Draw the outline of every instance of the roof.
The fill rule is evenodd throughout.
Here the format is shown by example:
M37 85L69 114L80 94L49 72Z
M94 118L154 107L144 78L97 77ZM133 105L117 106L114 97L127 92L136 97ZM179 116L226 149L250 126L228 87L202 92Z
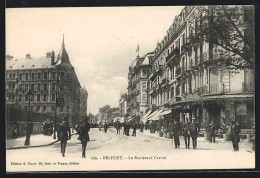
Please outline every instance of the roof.
M25 59L27 58L22 58L7 60L6 63L6 70L13 70L22 69L20 70L27 69L33 69L50 68L55 68L55 66L59 65L61 61L59 61L54 65L51 64L51 58L41 57L39 58L33 58Z
M61 65L65 65L71 67L72 67L70 63L68 54L65 48L64 37L63 38L62 47L57 57L54 57L54 64L52 64L52 58L51 56L47 58L48 57L41 57L31 58L29 54L26 55L26 58L16 58L16 59L11 56L7 56L6 65L6 70L12 70L35 69L50 68L54 68L57 66Z
M153 53L148 53L145 57L141 65L149 65L149 62L152 57L153 59Z

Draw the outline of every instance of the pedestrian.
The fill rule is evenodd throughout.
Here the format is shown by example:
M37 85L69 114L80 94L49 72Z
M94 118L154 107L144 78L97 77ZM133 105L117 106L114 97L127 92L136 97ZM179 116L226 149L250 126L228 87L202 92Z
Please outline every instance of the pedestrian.
M65 156L65 152L67 143L68 142L66 141L71 139L71 133L69 125L67 122L67 117L64 117L62 122L59 124L58 129L58 138L61 142L61 153L64 158Z
M137 127L135 122L132 124L133 132L132 136L136 136L136 131Z
M126 135L126 122L125 122L121 125L123 125L123 135Z
M240 132L240 128L238 122L236 122L232 121L231 124L231 138L234 151L239 151L239 144L240 138L239 134Z
M191 124L190 127L190 132L192 140L193 148L193 149L197 149L197 138L199 130L198 126L198 122L197 124L196 119L193 119Z
M90 129L90 124L88 123L89 117L86 117L83 121L83 122L79 127L79 140L81 141L82 147L82 158L86 158L85 151L86 153L86 150L87 142L90 141L89 135L88 133Z
M121 135L120 134L120 122L117 120L116 124L117 134Z
M140 127L140 131L138 131L143 133L144 126L145 126L143 122L142 122Z
M106 133L107 132L107 128L108 128L107 122L105 122L104 127L104 132Z
M12 134L14 139L16 139L18 136L18 130L17 123L16 120L12 128Z
M52 120L49 124L49 135L51 136L53 133L53 127L54 125Z
M30 144L30 137L33 132L33 124L31 120L29 120L27 125L26 128L26 136L25 145L29 146Z
M213 143L211 142L215 143L215 129L216 129L215 125L213 121L212 120L210 126L209 124L210 138L210 143Z
M190 145L190 122L188 117L186 121L187 121L186 124L184 119L182 130L183 134L183 135L185 142L185 148L188 149L189 149Z
M180 144L179 135L180 131L180 127L178 122L175 120L174 119L174 123L170 126L173 127L171 129L173 133L173 136L175 145L175 149L179 148Z

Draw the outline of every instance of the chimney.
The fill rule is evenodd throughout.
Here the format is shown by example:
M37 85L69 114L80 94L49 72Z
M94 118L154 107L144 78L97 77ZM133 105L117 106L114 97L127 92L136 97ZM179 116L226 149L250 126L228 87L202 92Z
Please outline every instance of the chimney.
M31 59L30 54L26 54L26 59L30 59L30 57Z
M51 56L51 65L54 65L55 53L56 52L52 51Z
M47 52L46 54L46 58L51 58L51 54L53 54L51 52Z

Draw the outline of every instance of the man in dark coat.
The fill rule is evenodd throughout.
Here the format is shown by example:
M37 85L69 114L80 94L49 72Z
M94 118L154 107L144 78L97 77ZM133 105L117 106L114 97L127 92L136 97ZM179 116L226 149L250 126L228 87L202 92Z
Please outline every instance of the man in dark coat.
M121 135L120 134L120 122L118 120L116 123L117 134Z
M88 123L89 117L86 117L82 124L79 127L79 138L81 142L82 146L82 158L86 158L85 153L88 140L89 142L90 140L89 135L88 133L90 129L90 124Z
M234 151L239 151L239 143L238 143L240 140L240 135L239 137L240 129L238 122L235 123L233 120L231 123L232 124L231 127L231 138L233 146Z
M173 125L172 123L172 128L171 129L173 133L173 136L175 145L175 149L179 148L180 144L179 136L180 128L179 124L175 119Z
M210 143L212 143L212 140L215 144L215 129L216 129L215 125L213 121L211 121L211 123L209 127L211 128L209 128L210 134Z
M187 117L187 121L186 124L184 120L182 130L185 142L185 148L188 149L189 149L190 143L190 122L188 118Z
M191 124L190 127L190 132L192 139L193 149L197 149L197 138L199 130L198 123L197 124L196 119L193 119Z
M106 134L108 126L107 122L105 122L104 127L104 131Z
M70 140L71 136L71 133L69 125L67 122L67 118L65 116L63 120L59 125L58 130L58 138L61 142L61 153L64 158L65 156L65 152L66 148L67 140Z
M124 122L123 125L123 135L126 135L126 122Z
M136 136L136 131L137 127L135 122L132 124L133 132L132 136Z
M145 126L143 122L141 123L140 132L144 133L143 132Z

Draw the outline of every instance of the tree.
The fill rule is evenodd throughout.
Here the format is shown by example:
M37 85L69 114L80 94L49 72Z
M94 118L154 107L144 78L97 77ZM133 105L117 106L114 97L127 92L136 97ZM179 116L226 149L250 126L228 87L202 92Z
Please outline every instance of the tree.
M210 43L212 49L214 45L222 48L224 52L220 60L223 60L228 68L233 69L254 69L255 65L255 39L254 32L255 34L254 23L254 11L253 6L239 6L216 5L212 6L199 6L196 13L197 13L195 20L195 25L190 27L190 42L195 43L199 41L205 41Z

